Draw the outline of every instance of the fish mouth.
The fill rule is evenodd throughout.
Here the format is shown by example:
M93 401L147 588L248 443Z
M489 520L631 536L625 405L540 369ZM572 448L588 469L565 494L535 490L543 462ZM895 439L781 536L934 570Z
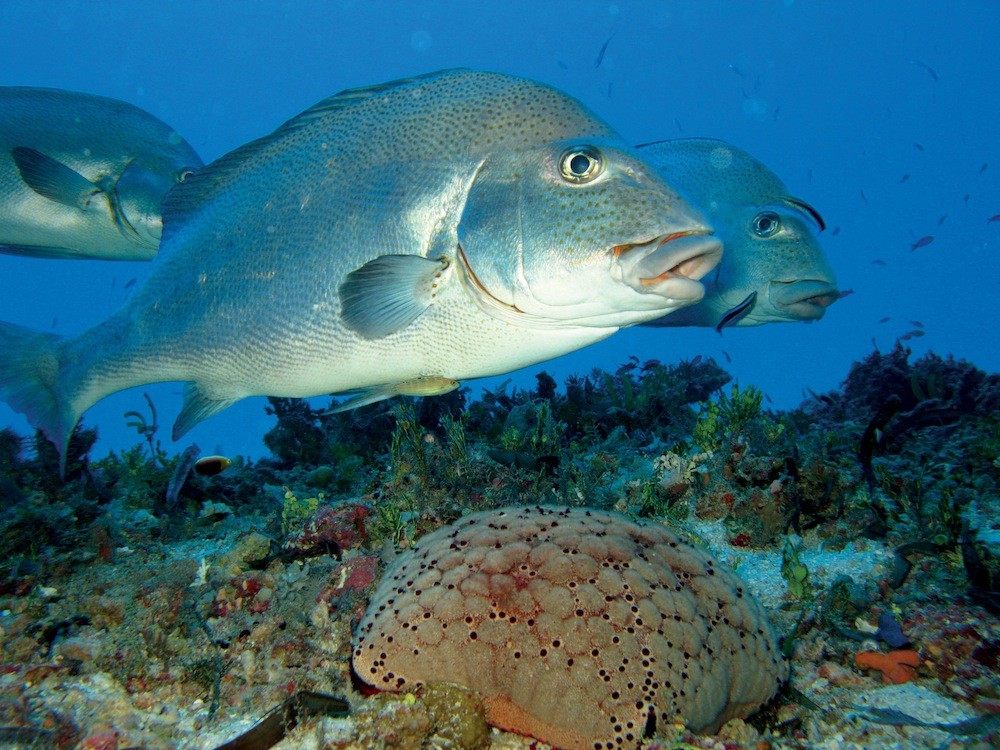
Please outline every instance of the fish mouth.
M704 287L699 281L717 266L722 256L722 242L708 229L700 228L670 233L644 242L623 244L612 247L612 253L619 263L622 273L622 280L636 291L655 294L676 300L698 301L704 296Z
M817 320L823 317L827 308L839 299L841 295L834 284L819 280L801 280L791 282L771 281L770 297L775 306L787 313L791 317L802 320Z

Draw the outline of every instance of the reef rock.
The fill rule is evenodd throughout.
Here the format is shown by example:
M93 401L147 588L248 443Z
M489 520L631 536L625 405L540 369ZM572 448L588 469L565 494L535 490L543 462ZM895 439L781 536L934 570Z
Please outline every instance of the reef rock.
M636 746L657 722L681 721L694 730L716 730L729 719L746 717L770 699L789 674L763 612L736 576L661 526L638 524L620 515L593 510L553 506L508 508L471 515L429 534L397 559L384 575L354 636L353 666L359 678L382 690L409 690L431 682L453 682L481 693L489 723L567 749Z

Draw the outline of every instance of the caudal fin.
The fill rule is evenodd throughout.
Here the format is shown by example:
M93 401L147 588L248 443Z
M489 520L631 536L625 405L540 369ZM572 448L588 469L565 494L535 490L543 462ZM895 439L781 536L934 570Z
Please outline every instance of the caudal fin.
M72 430L79 418L62 389L60 374L61 354L61 337L53 334L41 333L9 323L0 323L0 398L17 411L22 413L56 445L60 455L60 472L64 474L67 446Z

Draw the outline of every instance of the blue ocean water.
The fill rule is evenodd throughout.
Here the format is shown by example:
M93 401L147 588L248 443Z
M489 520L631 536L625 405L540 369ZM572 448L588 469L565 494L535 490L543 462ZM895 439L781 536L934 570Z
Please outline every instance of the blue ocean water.
M1000 222L988 223L1000 210L1000 149L997 144L1000 17L995 2L940 4L839 2L835 3L500 2L495 3L365 2L29 2L6 1L0 33L0 83L81 90L134 102L172 125L209 161L262 134L332 92L452 66L500 71L541 80L575 95L635 143L684 136L721 137L755 154L781 176L793 192L818 207L830 227L822 239L842 288L854 290L815 325L784 324L738 330L629 329L596 346L509 376L527 384L540 368L560 376L618 364L631 355L670 362L700 354L713 356L742 382L758 385L781 407L797 403L806 387L818 392L837 386L852 362L922 323L927 335L909 342L915 352L954 353L991 372L1000 368L995 321L1000 268ZM1 258L0 319L71 336L103 320L124 302L131 278L141 284L152 264ZM208 451L260 455L262 433L273 423L255 397L200 425L186 437ZM95 455L136 442L121 413L141 406L143 389L150 393L168 424L180 408L180 384L164 384L115 394L88 411L83 422L101 429ZM24 433L28 423L2 405L0 421ZM916 239L933 234L933 243L912 251ZM501 378L469 384L492 386Z

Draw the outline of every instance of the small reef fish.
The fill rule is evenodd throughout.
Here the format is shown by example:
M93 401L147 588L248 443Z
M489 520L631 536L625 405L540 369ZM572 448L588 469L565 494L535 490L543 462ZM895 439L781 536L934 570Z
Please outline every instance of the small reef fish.
M925 70L928 74L935 82L939 82L939 77L937 73L931 66L924 62L919 60L912 60L911 63Z
M214 476L219 474L231 465L232 461L226 457L219 455L212 455L202 457L196 460L193 465L193 470L198 474L204 476Z
M713 327L720 332L726 326L751 326L780 321L808 321L820 319L828 306L839 298L834 273L827 263L816 235L826 227L818 212L802 200L790 196L777 176L749 154L722 141L707 139L683 139L640 145L639 152L694 205L703 209L724 244L725 254L715 273L705 279L706 295L701 302L644 324L659 327L696 326Z
M934 235L926 235L913 242L910 247L911 251L925 247L931 244L934 240Z
M167 125L138 107L115 99L56 89L21 87L0 87L0 252L35 257L117 260L150 260L159 248L162 225L161 204L167 192L203 164L189 144Z
M595 69L600 67L603 62L606 53L609 45L613 37L613 33L602 45L595 60L594 67Z
M701 217L605 123L568 95L536 82L495 73L449 70L340 93L322 101L268 135L223 157L174 188L164 204L164 259L118 313L73 340L0 323L0 395L46 433L64 455L69 435L84 410L111 393L149 382L186 381L184 405L172 428L174 439L235 402L254 395L301 397L350 391L374 397L415 389L425 394L450 390L456 381L512 371L605 339L624 326L644 322L700 300L705 291L700 281L720 261L721 244Z

